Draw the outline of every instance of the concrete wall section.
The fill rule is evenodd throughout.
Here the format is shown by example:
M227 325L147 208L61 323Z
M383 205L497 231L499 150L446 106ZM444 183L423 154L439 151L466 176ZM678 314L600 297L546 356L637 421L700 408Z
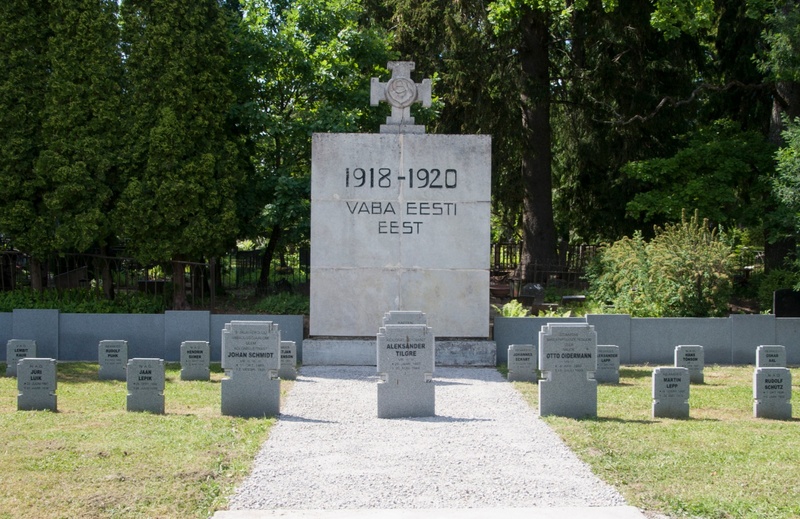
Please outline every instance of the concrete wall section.
M631 360L631 318L629 315L601 314L591 314L586 316L586 322L594 327L597 334L597 343L604 345L614 345L619 347L619 362L623 364L629 364Z
M165 348L170 357L164 360L175 361L180 361L180 346L183 341L210 341L210 313L206 311L167 311L164 315L164 340Z
M548 323L553 322L557 323L562 322L585 322L585 318L543 318L537 317L533 318L529 317L522 318L508 317L496 317L494 321L493 337L497 347L497 364L507 364L507 354L508 346L512 344L531 344L538 345L538 334L542 327Z
M61 355L58 360L81 361L97 361L98 345L101 340L128 340L128 357L157 358L174 361L179 359L179 343L173 352L167 352L164 341L164 314L60 314L61 338Z
M783 345L786 349L787 365L796 365L800 364L800 318L776 318L776 340L774 344L779 345Z
M731 324L731 357L728 362L735 364L754 364L756 357L756 349L761 345L781 344L776 341L776 319L774 315L731 315L729 319Z
M649 363L672 365L674 361L674 348L679 345L700 345L704 346L705 364L717 363L728 364L731 358L731 343L730 320L726 318L632 318L631 323L631 357L630 362L634 364Z
M13 322L12 329L13 339L32 339L37 341L37 357L58 359L60 350L59 337L59 310L43 310L15 309L13 313Z
M211 350L211 362L219 362L221 353L221 335L225 325L232 321L269 321L278 324L281 334L281 341L294 341L297 346L297 355L298 363L303 363L303 316L297 315L246 315L212 314L210 317L210 334L209 339Z
M13 313L0 313L0 347L3 347L2 351L5 352L5 348L8 340L13 339L12 333L13 325ZM0 361L5 362L4 352L1 356Z

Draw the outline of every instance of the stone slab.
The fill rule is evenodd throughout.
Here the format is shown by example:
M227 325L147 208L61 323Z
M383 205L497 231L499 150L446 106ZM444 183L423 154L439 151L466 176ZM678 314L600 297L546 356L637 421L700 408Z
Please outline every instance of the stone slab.
M375 339L333 339L312 338L303 340L304 359L302 365L339 365L362 366L375 366L377 362L376 358ZM474 340L443 339L435 341L436 353L436 366L468 366L481 367L496 366L496 355L497 347L494 341Z
M424 325L388 325L381 328L377 336L377 369L380 379L377 384L377 418L399 418L435 416L435 386L432 379L435 363L435 349L432 329Z
M296 380L297 376L296 345L294 341L281 341L280 346L280 368L278 374L279 378L283 380Z
M180 360L180 345L186 341L210 341L210 312L206 311L166 311L164 314L164 339L165 349L163 358L167 361L176 361Z
M100 341L110 339L127 340L129 358L167 358L165 342L164 314L61 314L60 325L61 334L60 347L62 354L59 360L82 361L97 361L97 346ZM177 361L179 357L179 343L173 345L174 353L169 356Z
M17 367L17 386L18 390L17 405L17 410L42 410L57 411L57 364L55 359L29 357L20 360Z
M127 411L134 412L148 412L156 414L165 414L165 399L164 395L165 383L165 365L163 359L145 358L133 358L128 360L126 368L127 376Z
M730 364L731 354L731 320L727 318L631 318L631 363L636 364L652 363L668 365L674 363L674 346L682 344L702 344L704 349L705 362L711 364Z
M515 381L538 382L538 357L537 346L532 344L513 344L508 347L507 353L508 363L508 374L507 379L510 381Z
M775 327L776 331L774 344L780 344L786 346L787 362L788 365L796 365L800 364L800 318L781 318L775 320Z
M250 321L271 322L277 324L281 332L281 340L290 340L295 342L298 346L298 363L304 363L302 347L301 347L303 340L303 315L265 315L243 314L212 314L210 318L211 322L211 331L210 341L212 362L221 361L221 332L227 323L234 321Z
M731 328L731 364L752 364L756 349L760 344L776 344L776 321L775 316L770 314L756 315L733 314L729 317Z
M597 363L596 351L597 337L593 327L585 323L549 323L539 333L539 366L543 379L539 381L539 416L553 415L574 418L597 417L597 383L593 378Z
M370 336L380 323L384 313L391 310L419 310L425 312L438 335L449 337L487 338L489 334L488 308L491 183L491 140L489 136L373 134L315 134L312 139L311 240L311 299L310 330L311 336Z
M40 309L14 309L13 314L13 326L12 330L14 339L28 339L35 340L37 345L37 356L44 358L60 359L59 341L60 337L60 310Z
M416 311L391 311L384 314L382 326L398 324L410 324L427 325L427 317L424 312Z
M231 321L225 325L222 335L222 363L227 375L222 381L221 410L223 415L231 416L254 417L273 416L279 414L280 402L280 379L279 381L281 332L279 325L271 322L241 321Z
M704 347L700 345L680 345L675 348L674 359L674 366L686 368L689 370L690 382L694 384L704 384L704 368L705 364Z
M6 376L11 377L16 377L18 362L23 359L29 357L37 357L37 344L35 340L17 339L10 339L6 345Z
M597 345L597 369L595 372L595 380L599 383L603 383L618 384L620 376L619 374L620 362L620 348L616 345Z
M599 343L618 346L619 350L619 360L620 364L631 364L631 316L622 314L588 314L586 317L586 322L595 327Z
M180 379L186 381L206 381L210 380L210 346L208 341L182 341L180 348L180 360L181 366Z
M507 364L507 350L509 345L514 344L533 344L538 346L538 335L541 327L549 323L586 323L586 318L571 318L529 317L522 318L516 317L495 317L493 327L493 338L497 345L497 364Z
M652 418L689 418L690 375L688 368L676 367L661 367L653 369L652 382Z
M232 378L223 378L221 382L221 414L227 416L234 416L248 418L259 418L277 416L280 412L280 379L271 379L263 373L241 373Z
M792 380L791 371L787 368L755 368L753 378L754 410L754 417L784 420L792 420L792 407L791 403L792 391Z
M756 350L756 360L755 364L757 368L783 368L787 367L786 358L786 348L781 345L760 345Z
M127 381L127 376L126 371L129 358L129 354L127 341L123 340L101 340L98 344L98 362L99 366L98 377L101 380L112 380Z

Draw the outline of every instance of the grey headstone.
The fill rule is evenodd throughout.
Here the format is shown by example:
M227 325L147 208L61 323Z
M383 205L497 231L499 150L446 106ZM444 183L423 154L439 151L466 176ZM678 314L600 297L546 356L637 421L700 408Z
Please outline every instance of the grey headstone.
M295 341L281 341L280 345L281 351L280 361L279 378L285 380L295 380L297 377L297 349Z
M30 357L21 359L17 365L17 386L18 390L17 405L17 410L44 410L57 411L57 403L56 388L57 382L56 361L52 359Z
M432 378L435 362L434 338L431 328L424 325L388 325L380 329L377 338L377 367L380 377L377 387L377 418L394 418L435 416L435 386Z
M654 369L652 379L652 418L689 418L689 413L690 374L687 368L677 367L660 367Z
M101 380L115 380L126 381L126 368L128 361L128 345L126 340L103 340L99 342L98 351L98 357L99 367L98 378Z
M597 345L597 369L595 373L595 380L599 383L608 383L619 384L619 374L620 362L619 347L615 345Z
M575 418L592 417L597 416L597 382L593 379L597 364L597 337L593 326L582 323L549 323L541 328L539 335L539 368L542 372L543 379L539 381L539 412L541 416L555 415Z
M792 378L790 370L786 368L756 368L753 377L754 407L754 417L761 418L788 420L792 419L792 407L791 403L792 389Z
M704 351L703 346L697 345L680 345L675 348L674 357L674 366L688 368L690 376L690 382L694 384L704 384Z
M759 345L756 351L756 368L786 368L786 350L784 346L780 345Z
M513 344L508 346L508 381L519 381L536 382L538 379L537 371L538 367L538 357L536 345L530 344Z
M156 414L164 414L165 408L164 390L165 386L165 367L163 359L143 358L133 358L128 361L126 369L127 375L127 411L138 412L150 412Z
M208 341L185 341L181 343L180 352L181 371L180 375L182 380L187 381L206 381L210 380L210 346Z
M7 358L6 376L13 377L17 376L17 368L18 362L24 358L31 357L36 357L36 342L33 340L26 340L12 339L7 342Z
M221 384L222 395L221 407L223 415L231 416L252 417L274 416L279 414L280 398L280 381L278 377L280 366L280 345L281 339L278 325L271 322L243 321L234 321L225 325L223 332L223 366L226 371L226 375Z
M383 320L383 326L400 324L423 325L427 325L427 317L424 312L416 311L392 311L385 313Z

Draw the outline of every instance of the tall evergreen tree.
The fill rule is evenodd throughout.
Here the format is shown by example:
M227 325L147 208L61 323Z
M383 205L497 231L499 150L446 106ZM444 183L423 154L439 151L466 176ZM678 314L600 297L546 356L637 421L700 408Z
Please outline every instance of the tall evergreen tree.
M234 99L231 87L228 20L216 0L195 0L191 2L175 2L171 0L127 0L122 2L123 37L128 75L127 84L131 113L127 183L115 214L118 227L130 251L143 262L173 262L174 308L187 307L182 262L220 254L233 244L237 233L236 193L244 176L236 156L239 147L227 121Z

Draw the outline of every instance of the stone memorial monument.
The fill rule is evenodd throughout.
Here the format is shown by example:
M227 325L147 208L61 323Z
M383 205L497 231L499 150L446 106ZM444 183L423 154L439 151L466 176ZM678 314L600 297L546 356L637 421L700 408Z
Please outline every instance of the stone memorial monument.
M597 369L595 373L595 380L599 383L606 383L619 384L619 370L620 366L619 351L619 347L615 345L597 345Z
M536 345L532 344L511 344L508 348L508 374L507 379L510 381L518 381L537 382L538 378L537 372L538 366L538 357Z
M98 378L101 380L115 380L124 381L127 379L126 372L126 368L128 361L128 345L126 340L103 340L99 342L98 351L98 357L99 367Z
M597 364L597 336L593 326L582 323L549 323L541 328L539 335L539 368L542 372L542 380L539 380L539 412L541 416L555 415L576 418L597 417L597 382L593 379Z
M377 368L380 378L377 385L377 418L394 418L435 416L435 386L433 382L433 373L435 361L434 339L431 328L424 325L387 325L379 330L377 337Z
M314 134L312 140L310 336L330 338L365 338L371 336L386 311L422 310L439 336L451 338L489 338L489 286L491 178L491 137L479 135L429 135L411 116L410 108L415 102L430 106L430 81L416 82L411 78L414 62L389 62L392 78L385 82L372 78L371 103L388 102L392 112L378 134Z
M400 324L427 325L427 317L425 313L417 311L391 311L384 314L383 321L383 326L389 325Z
M7 353L6 360L7 364L6 369L6 376L11 377L17 377L17 368L18 362L24 358L32 357L36 357L36 342L33 340L28 340L12 339L7 342Z
M690 374L688 368L678 367L660 367L654 369L652 377L652 418L689 418L689 413Z
M280 356L280 367L278 375L281 380L296 380L297 376L297 352L296 343L293 341L281 341L280 346L281 351Z
M680 345L675 348L674 355L674 363L675 367L683 367L689 369L690 378L690 382L694 384L704 384L704 351L702 346L698 345Z
M759 345L756 351L756 368L786 368L786 350L784 346L780 345Z
M17 405L17 410L42 410L57 411L57 403L56 388L57 382L56 359L28 357L20 360L17 366L17 386L18 390Z
M784 420L792 420L792 407L791 403L792 391L792 379L790 370L786 368L759 367L754 370L753 381L754 405L754 417Z
M165 367L163 359L147 358L133 358L128 361L126 366L127 380L127 411L134 412L148 412L156 414L165 414L165 399L164 395L165 383Z
M221 413L228 416L255 417L274 416L279 414L280 400L280 381L278 377L280 366L280 333L278 325L267 321L231 321L222 332L222 366L227 373L221 384Z
M180 347L180 354L181 370L180 374L181 380L188 381L206 381L210 380L210 346L208 341L183 341Z

